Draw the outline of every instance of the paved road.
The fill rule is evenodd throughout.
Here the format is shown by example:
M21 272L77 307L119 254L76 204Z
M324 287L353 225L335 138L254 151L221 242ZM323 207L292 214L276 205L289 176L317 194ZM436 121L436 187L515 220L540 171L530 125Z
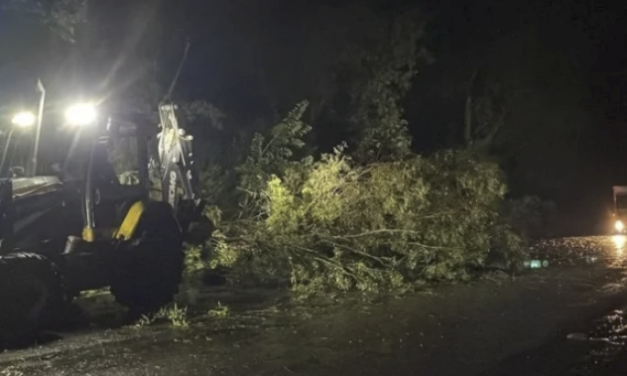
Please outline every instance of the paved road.
M0 376L41 375L120 375L163 376L228 375L408 375L431 374L441 376L456 375L569 375L601 372L605 363L621 365L617 352L586 341L567 340L566 336L573 332L587 332L595 328L594 320L627 303L623 257L624 240L596 237L565 239L547 242L535 248L538 255L552 261L548 268L527 273L513 280L502 275L465 285L442 286L432 291L397 299L388 298L366 303L356 298L336 302L327 300L305 305L283 303L273 294L217 292L208 293L204 298L223 301L234 310L225 318L212 317L201 311L195 313L190 329L178 330L165 325L138 328L118 327L122 322L114 316L107 316L115 306L88 300L81 302L93 312L88 320L101 326L86 326L61 334L62 338L39 347L10 351L0 355ZM603 362L598 355L589 357L593 350L604 354Z

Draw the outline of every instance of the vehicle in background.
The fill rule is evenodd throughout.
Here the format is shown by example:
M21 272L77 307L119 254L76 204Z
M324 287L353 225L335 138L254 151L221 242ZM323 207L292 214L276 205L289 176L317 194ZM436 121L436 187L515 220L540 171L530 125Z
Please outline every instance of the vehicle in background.
M614 204L613 217L613 234L623 234L627 233L627 186L613 186L613 200Z

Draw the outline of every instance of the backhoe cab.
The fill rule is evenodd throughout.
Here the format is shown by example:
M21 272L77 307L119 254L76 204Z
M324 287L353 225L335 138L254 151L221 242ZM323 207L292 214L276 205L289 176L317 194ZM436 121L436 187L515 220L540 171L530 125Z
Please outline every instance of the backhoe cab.
M22 330L35 330L70 300L82 291L108 286L119 303L138 313L156 310L173 300L181 280L184 262L183 243L190 225L201 218L203 207L193 162L192 139L178 125L174 105L166 104L159 107L161 123L159 127L144 122L112 117L101 118L94 107L89 105L76 106L68 110L65 118L77 127L69 154L56 175L40 176L31 168L31 175L17 177L14 171L21 170L22 166L13 166L7 155L14 155L15 146L8 135L3 154L0 187L0 340L22 335Z

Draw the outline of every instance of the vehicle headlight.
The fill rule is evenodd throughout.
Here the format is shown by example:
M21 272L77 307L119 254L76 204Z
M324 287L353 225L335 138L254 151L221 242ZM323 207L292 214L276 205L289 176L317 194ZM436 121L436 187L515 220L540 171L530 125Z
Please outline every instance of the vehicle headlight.
M616 221L614 226L617 231L623 231L625 228L625 226L622 221L618 220L619 221Z
M89 125L95 122L97 116L97 112L94 104L88 103L80 103L71 106L67 109L65 113L65 117L67 121L70 125L78 126L82 126Z
M12 119L12 124L18 127L25 128L29 127L35 124L36 120L36 119L35 115L31 112L25 111L26 112L21 112L14 115Z

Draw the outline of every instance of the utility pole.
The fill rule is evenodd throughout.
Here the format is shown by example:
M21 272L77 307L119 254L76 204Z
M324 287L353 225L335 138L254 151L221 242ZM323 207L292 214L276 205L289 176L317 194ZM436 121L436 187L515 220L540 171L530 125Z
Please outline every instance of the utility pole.
M28 176L37 176L37 164L39 147L41 131L43 116L43 110L45 101L45 97L46 91L40 79L38 79L37 84L37 88L40 93L40 100L37 119L37 125L34 145L31 163L31 170Z

